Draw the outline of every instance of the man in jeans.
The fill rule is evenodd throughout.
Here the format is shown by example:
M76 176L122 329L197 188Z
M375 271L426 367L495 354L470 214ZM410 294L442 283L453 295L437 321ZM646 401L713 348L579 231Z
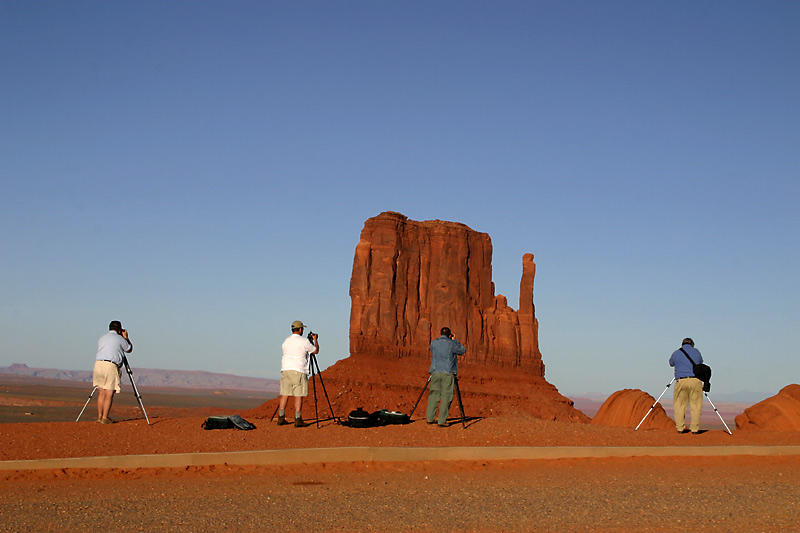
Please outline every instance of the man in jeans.
M673 352L669 360L669 365L675 368L674 373L676 381L673 393L673 404L676 426L678 433L689 433L684 424L687 405L691 414L691 421L690 428L692 434L699 434L700 428L700 419L703 401L703 382L695 377L692 363L689 358L697 365L701 364L703 360L701 353L694 346L694 341L690 338L685 338L680 349Z
M454 383L457 372L457 356L466 353L466 348L459 342L455 338L448 327L442 327L441 336L430 343L430 347L432 354L432 360L429 372L431 376L430 387L426 417L428 424L434 424L438 406L438 427L446 427L449 410L454 394Z

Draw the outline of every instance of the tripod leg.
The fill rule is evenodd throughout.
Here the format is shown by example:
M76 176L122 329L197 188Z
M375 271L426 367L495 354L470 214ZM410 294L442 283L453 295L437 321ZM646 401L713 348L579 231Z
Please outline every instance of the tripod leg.
M92 398L94 393L97 389L96 385L92 391L90 395L79 414L76 420L76 422L78 422Z
M465 414L463 406L462 398L457 376L454 379L454 385L459 405L460 411L461 416L462 428L466 429L465 418Z
M311 369L312 373L312 382L314 395L315 413L316 426L319 428L318 401L317 403L316 379L317 374L314 369L313 362L312 363Z
M270 422L272 422L274 418L278 411L280 404L281 403L279 403L272 415L271 419L270 417Z
M420 395L415 404L409 415L409 419L411 418L423 396L430 382L431 378L430 374L427 379L426 383L421 392Z
M732 435L731 431L720 414L718 410L711 400L707 393L708 392L704 392L705 397L706 397L714 410L715 411L722 422L726 429L729 434Z
M132 371L125 356L123 356L123 362L130 380L132 387L134 393L138 403L144 415L148 425L150 425L150 423L139 392L134 380Z
M313 353L312 355L313 365L316 365L317 373L319 377L323 392L326 398L332 417L338 424L342 424L340 420L335 414L321 374L318 363Z
M658 398L653 404L643 418L636 427L634 431L638 430L641 425L654 408L659 402L661 398L666 392L675 380L674 376L673 378Z

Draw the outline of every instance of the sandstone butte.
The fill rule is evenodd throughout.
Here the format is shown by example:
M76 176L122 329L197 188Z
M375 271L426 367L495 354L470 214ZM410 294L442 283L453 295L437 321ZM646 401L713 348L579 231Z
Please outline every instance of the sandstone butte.
M512 309L504 296L495 294L492 278L492 243L488 234L475 231L461 223L442 221L414 221L399 213L385 212L366 221L355 250L350 286L351 308L349 337L350 356L337 362L321 373L323 383L312 382L317 388L319 415L326 416L330 413L321 387L324 383L335 414L342 417L358 407L371 411L384 409L424 416L427 399L422 393L426 386L430 361L429 341L440 336L441 327L448 326L468 351L459 358L459 382L465 413L468 417L522 413L549 420L588 422L588 418L547 381L538 342L538 328L533 299L535 268L532 253L522 257L519 310ZM271 414L277 401L271 399L260 412ZM456 398L450 412L451 418L460 415ZM307 404L313 403L313 389Z
M650 394L637 389L624 389L614 393L605 401L592 419L591 424L609 426L637 427L646 414L647 417L641 425L640 429L675 429L675 423L666 413L660 403L656 405L651 412L647 414L655 400Z
M741 414L735 417L735 423L737 430L753 430L788 431L800 431L800 384L791 384L780 390L777 394L762 401L748 408Z

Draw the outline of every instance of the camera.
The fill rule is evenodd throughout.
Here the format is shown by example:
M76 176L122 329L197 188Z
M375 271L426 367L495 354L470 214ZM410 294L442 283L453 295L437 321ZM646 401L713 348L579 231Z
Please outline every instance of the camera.
M307 337L310 342L311 340L312 344L314 340L314 336L317 335L318 337L318 334L315 334L313 331L309 330Z

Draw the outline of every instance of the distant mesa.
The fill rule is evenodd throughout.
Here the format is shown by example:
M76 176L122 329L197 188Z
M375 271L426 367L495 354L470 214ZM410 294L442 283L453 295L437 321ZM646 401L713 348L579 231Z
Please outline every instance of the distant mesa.
M535 268L532 254L523 254L519 310L509 307L505 296L495 295L492 277L492 244L488 234L475 231L463 224L438 220L414 221L399 213L385 212L366 221L355 250L350 286L351 308L349 333L350 356L327 368L322 375L337 416L359 407L372 411L385 408L409 413L425 388L430 362L429 341L440 336L441 327L448 326L468 350L459 360L459 381L467 417L506 413L526 413L543 419L588 422L588 418L544 379L544 368L538 342L538 328L533 299ZM427 398L424 394L414 416L424 416ZM272 414L275 400L264 405L261 414ZM457 401L453 401L451 416L458 416ZM320 396L319 407L327 412L324 397ZM324 347L317 359L325 361Z
M796 431L800 431L800 385L792 384L783 388L774 396L768 398L748 408L734 419L737 430Z
M647 413L656 400L649 394L638 389L625 389L613 393L602 405L592 420L592 425L631 427L635 428L647 414L647 417L639 429L675 429L675 422L670 419L661 405L657 404L648 416Z

